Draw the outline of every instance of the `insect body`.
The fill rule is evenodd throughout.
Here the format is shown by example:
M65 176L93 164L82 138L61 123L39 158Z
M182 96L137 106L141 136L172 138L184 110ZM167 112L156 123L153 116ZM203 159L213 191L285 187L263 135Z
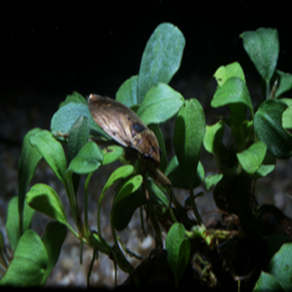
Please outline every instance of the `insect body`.
M155 164L156 168L159 167L161 151L156 136L143 122L137 115L137 114L127 107L119 102L112 99L94 94L90 94L88 101L89 110L94 120L105 132L121 145L125 147L130 147L136 150L145 158L151 161Z

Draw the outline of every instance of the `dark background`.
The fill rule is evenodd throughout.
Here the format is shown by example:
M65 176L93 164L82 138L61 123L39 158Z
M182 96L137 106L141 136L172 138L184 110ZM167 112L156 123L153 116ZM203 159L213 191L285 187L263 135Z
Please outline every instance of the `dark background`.
M20 4L8 4L2 9L1 42L1 73L0 86L1 100L10 99L15 91L25 92L29 89L50 95L52 99L59 99L76 90L84 94L95 92L113 97L121 83L131 76L138 73L142 53L148 39L156 27L163 22L171 22L182 31L187 40L181 67L174 80L188 76L193 73L211 77L218 66L237 60L242 64L248 78L256 77L255 71L244 51L239 34L246 30L253 30L259 27L270 27L277 28L280 36L280 54L278 68L289 73L292 53L290 10L289 6L279 5L277 1L271 3L259 1L250 2L234 1L207 1L203 3L196 1L187 4L177 1L162 1L95 1L94 5L86 5L82 3L66 5L57 5L40 3L28 4L24 1Z

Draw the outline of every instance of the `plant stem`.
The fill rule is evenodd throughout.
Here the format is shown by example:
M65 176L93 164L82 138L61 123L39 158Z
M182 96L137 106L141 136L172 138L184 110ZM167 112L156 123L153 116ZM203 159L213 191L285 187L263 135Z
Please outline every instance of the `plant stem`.
M90 173L87 177L85 184L85 201L84 206L85 204L84 209L84 219L86 232L89 234L90 232L90 230L88 222L88 185L91 177L93 173L94 172Z
M196 205L193 191L192 186L189 190L190 194L190 196L192 204L193 211L197 221L198 221L198 225L203 225L203 222L201 217L199 213Z

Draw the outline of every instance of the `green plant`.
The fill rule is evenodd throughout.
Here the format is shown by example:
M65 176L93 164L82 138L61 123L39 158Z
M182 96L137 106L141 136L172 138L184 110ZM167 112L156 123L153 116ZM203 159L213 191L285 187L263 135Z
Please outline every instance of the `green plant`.
M249 246L253 244L256 254L260 245L271 246L269 238L262 230L262 217L268 212L279 215L276 210L263 206L259 209L256 202L254 187L257 179L273 171L277 158L289 158L292 154L292 137L288 130L292 128L292 100L279 96L292 87L292 75L276 70L279 49L278 34L274 29L260 29L242 34L244 47L262 77L264 86L264 100L254 107L252 103L241 66L236 62L219 68L214 75L218 85L211 104L214 108L228 105L230 112L229 117L221 117L215 125L206 126L203 108L195 98L185 100L180 93L172 89L168 84L180 66L185 40L178 28L166 22L157 27L146 45L138 74L125 81L117 91L116 100L133 109L155 134L162 150L159 169L171 180L172 187L187 189L190 195L183 206L173 197L171 188L159 183L146 171L141 171L141 156L128 161L125 149L118 145L111 145L101 150L96 144L114 142L95 122L89 112L86 99L76 92L66 98L52 118L51 131L36 129L29 131L24 138L19 164L19 195L10 201L6 227L13 254L11 259L5 254L3 235L0 239L0 264L6 269L0 285L27 286L43 286L58 258L67 228L84 244L91 246L93 250L92 266L99 252L107 254L121 269L129 274L134 285L138 286L143 282L125 256L128 251L115 232L127 227L135 210L149 205L149 218L155 232L156 248L163 249L160 221L167 232L166 245L167 259L175 280L175 285L179 286L184 273L192 263L194 268L192 277L201 283L206 283L210 286L220 285L220 277L213 259L218 257L224 275L231 273L235 279L239 279L238 275L247 275L256 269L258 274L268 266L264 260L256 264ZM215 184L214 199L218 208L225 214L235 214L228 228L206 228L196 207L195 198L202 193L194 195L194 191L203 181L208 189ZM112 173L100 194L97 215L97 232L89 228L87 207L88 187L92 173L100 168L119 159L123 165ZM43 157L65 187L77 231L68 223L64 209L58 195L49 185L38 183L27 190L39 162ZM114 244L110 245L102 235L100 224L100 213L101 203L109 187L118 183L110 215L111 228ZM173 138L173 143L176 155L167 163L165 145L159 125L177 114ZM213 155L220 170L220 174L205 177L204 169L199 160L202 145ZM29 227L35 210L51 217L54 221L48 224L45 235L42 239ZM84 205L85 215L83 221L79 213L76 194L81 174L86 176ZM222 142L225 126L230 127L234 140L232 144L225 146ZM237 249L244 241L248 262L240 258L241 253ZM273 243L274 248L269 258L273 256L284 241L277 238ZM255 289L263 287L262 280L267 274L263 271ZM187 213L191 207L197 221L190 219ZM269 253L264 250L258 254L263 258ZM66 156L61 142L68 148ZM91 268L88 274L88 286L90 281ZM280 249L281 255L288 251ZM143 215L141 224L143 228Z

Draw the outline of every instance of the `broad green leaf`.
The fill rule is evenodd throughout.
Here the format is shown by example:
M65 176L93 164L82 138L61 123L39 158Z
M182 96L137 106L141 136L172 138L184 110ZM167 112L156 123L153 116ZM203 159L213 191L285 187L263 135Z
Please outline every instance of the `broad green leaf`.
M292 154L292 137L282 126L282 116L283 112L287 109L287 105L283 102L279 100L273 99L269 99L262 103L255 115L254 123L255 131L260 141L264 142L267 146L268 151L273 155L278 158L289 158Z
M221 66L218 68L213 76L214 76L217 82L220 87L225 83L225 81L232 77L236 77L240 79L245 83L246 83L245 76L242 68L238 62L234 62L225 66Z
M227 105L229 106L240 105L244 105L248 107L252 115L253 115L253 108L249 92L245 83L241 79L234 77L227 79L226 81L221 87L217 89L213 98L211 102L211 106L215 108Z
M4 277L0 280L0 286L27 287L40 286L44 274L47 267L48 259L47 253L45 247L43 243L39 237L35 232L31 230L27 230L20 239L14 254L14 256Z
M103 154L103 160L102 164L105 165L112 163L120 158L121 155L123 155L124 151L122 147L114 145L106 147L102 150Z
M189 189L189 186L185 176L184 175L181 169L177 159L177 156L174 156L169 163L165 171L165 175L169 178L171 182L173 187L181 188L185 189ZM205 174L203 166L199 160L197 171L193 178L192 185L193 189L197 187L203 182L205 175Z
M78 154L79 150L88 142L89 138L89 122L87 117L80 116L75 122L70 130L69 135L67 147L67 158L68 163L70 163L74 157ZM80 180L80 175L76 174L72 174L72 178L75 194L77 193L78 188Z
M274 255L280 249L283 244L291 242L291 239L286 234L280 233L274 233L269 237L268 242L268 247L269 255L269 259L271 259Z
M196 174L199 160L200 153L205 131L205 118L202 106L196 99L190 99L186 101L184 106L180 110L176 119L175 128L173 137L173 141L176 154L180 167L187 181L189 188L193 188L193 180Z
M162 83L158 83L153 85L144 98L142 103L137 112L140 117L145 123L147 125L152 123L157 124L165 122L176 114L182 106L184 102L183 96L178 92L174 90L166 84Z
M225 127L223 120L219 120L217 123L211 126L206 125L206 129L203 142L205 148L208 152L213 154L222 149L223 146L222 141L224 133Z
M275 277L270 274L263 271L262 270L259 278L256 283L255 288L254 286L253 292L270 291L280 291L278 292L284 291L282 292L286 291L277 280Z
M71 102L58 109L58 110L53 116L51 120L51 131L55 137L67 137L69 134L69 132L76 120L81 116L87 117L89 121L90 131L91 134L100 135L111 141L111 137L104 132L95 122L91 116L87 104Z
M285 243L287 244L283 244L279 251L273 256L269 264L268 271L271 275L273 275L284 289L284 291L290 291L292 286L292 268L291 264L292 258L292 244L290 243Z
M128 212L133 210L130 210L129 205L133 205L133 193L140 187L143 181L143 177L140 175L136 175L128 180L124 183L122 185L119 189L114 199L111 214L111 219L114 225L117 230L121 230L125 228L130 220L134 211L138 206L132 212ZM137 200L135 200L137 204Z
M188 238L184 238L184 239L181 245L179 253L178 270L178 278L179 280L182 276L189 261L190 254L191 250L190 240Z
M155 30L148 41L144 50L139 71L137 92L138 100L138 104L142 103L143 99L152 86L158 82L169 83L172 78L180 66L183 51L185 44L185 40L183 35L177 27L169 23L161 23Z
M279 52L279 40L278 33L276 29L266 28L260 28L255 31L247 31L243 32L240 36L243 40L243 45L245 50L254 64L257 70L262 77L266 82L269 82L275 70L277 63Z
M288 107L283 113L282 118L282 124L284 129L292 129L292 99L290 98L284 98L280 100L284 102L285 102Z
M207 190L208 190L214 185L215 185L222 179L223 175L224 174L218 174L214 175L209 175L209 176L205 178L205 185Z
M67 95L65 101L64 101L59 104L59 108L61 108L61 107L66 105L67 104L72 102L77 103L82 103L87 105L87 100L79 93L75 91L73 91L73 93L69 95Z
M72 173L76 173L81 175L84 174L88 174L97 170L100 165L102 164L103 158L103 154L101 150L99 148L95 142L89 141L81 148L77 155L71 162L67 170L66 171L66 177L70 176Z
M182 223L174 223L168 232L166 239L165 246L167 253L167 258L171 269L174 275L176 284L176 288L178 286L179 276L181 273L179 265L181 261L180 256L180 250L184 240L185 234L185 229Z
M65 212L62 204L56 192L49 186L45 184L39 183L34 185L26 195L26 200L29 206L37 211L42 213L66 225L68 224L67 221Z
M276 92L276 96L274 97L278 98L282 94L287 91L291 89L292 87L292 74L283 72L279 70L276 70L277 75L279 79L278 82L278 88Z
M160 164L159 169L163 172L165 171L167 164L166 150L163 136L162 132L159 126L154 124L150 125L149 126L149 127L154 133L157 139L162 152L161 153L160 160Z
M47 225L45 234L42 240L45 246L47 252L48 258L48 265L40 285L43 286L46 282L47 279L50 273L56 264L58 260L62 245L65 239L67 233L67 229L66 226L58 222L51 222Z
M241 152L236 154L239 161L242 167L245 172L251 175L255 173L258 170L262 163L266 154L267 147L266 146L263 142L257 142L253 144L249 147L249 148Z
M75 122L70 129L67 147L68 151L68 162L69 164L72 160L78 153L83 146L88 142L89 136L89 122L87 117L81 116L75 121Z
M15 250L16 247L21 236L20 232L19 223L18 203L19 203L18 197L13 197L10 201L8 206L7 215L6 229L10 244L12 249ZM26 202L25 200L24 202L23 217L23 232L30 228L31 222L35 211L31 208L30 208Z
M57 141L50 132L45 130L41 130L34 135L30 136L30 141L32 145L36 147L39 152L47 162L58 178L61 182L65 183L64 173L66 169L67 165L65 156L63 148L60 142Z
M40 131L40 129L36 128L27 133L24 137L20 156L18 166L18 208L17 212L19 213L19 228L22 224L23 220L23 212L25 197L26 192L29 184L35 172L37 166L39 162L42 157L37 148L33 147L30 142L30 136L34 135Z
M116 100L120 102L130 108L131 107L134 105L138 105L137 94L137 89L138 75L135 75L125 81L119 88L116 94Z
M276 161L275 157L268 152L266 152L266 155L261 165L257 171L252 175L251 176L255 178L264 177L273 171L275 167Z

